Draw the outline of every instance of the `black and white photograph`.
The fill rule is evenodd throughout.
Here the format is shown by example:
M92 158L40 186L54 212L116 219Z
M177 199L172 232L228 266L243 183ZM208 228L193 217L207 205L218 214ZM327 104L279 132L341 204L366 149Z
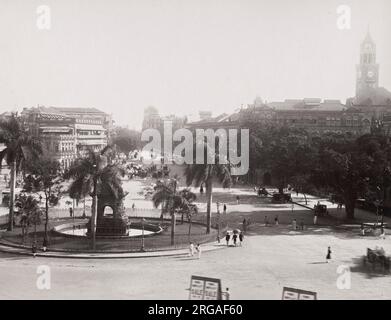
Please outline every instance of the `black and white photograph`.
M0 300L148 300L142 312L146 316L179 318L226 315L241 317L247 312L245 300L391 300L391 2L387 0L5 0L0 0Z

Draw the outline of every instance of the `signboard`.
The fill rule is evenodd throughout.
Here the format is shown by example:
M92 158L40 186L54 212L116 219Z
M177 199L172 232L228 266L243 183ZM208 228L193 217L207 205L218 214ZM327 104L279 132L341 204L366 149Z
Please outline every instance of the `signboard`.
M299 289L284 287L283 289L282 300L317 300L317 293L315 292L308 291Z
M221 280L212 278L197 276L192 275L190 285L190 291L189 300L222 300Z

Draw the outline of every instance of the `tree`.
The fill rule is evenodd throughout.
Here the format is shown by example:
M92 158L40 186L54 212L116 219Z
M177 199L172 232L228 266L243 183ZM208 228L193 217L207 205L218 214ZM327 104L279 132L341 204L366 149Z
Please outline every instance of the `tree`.
M207 201L207 228L206 232L208 235L211 231L211 208L212 204L213 184L217 182L221 183L224 188L230 187L232 183L232 179L231 175L230 164L225 161L219 161L219 155L215 154L215 159L214 164L210 164L209 165L205 155L205 157L203 164L191 164L187 165L185 170L186 182L188 186L194 184L198 188L201 184L205 184L206 189ZM210 152L209 148L205 146L207 152L203 153L206 155L208 151Z
M192 220L193 216L197 214L198 213L198 209L197 205L193 204L194 203L189 203L187 206L186 213L189 225L188 234L189 241L190 243L191 232L192 224Z
M119 148L121 152L125 153L128 158L129 152L130 152L137 149L141 146L141 137L140 132L126 128L120 127L116 127L118 128L115 128L114 136L112 142L115 145Z
M296 128L257 121L248 116L241 124L242 127L249 128L250 132L250 136L249 147L251 151L249 155L249 176L253 178L256 177L256 171L260 169L270 174L274 183L281 194L286 184L292 184L293 180L298 181L300 176L302 181L308 174L310 166L307 164L311 159L311 148L308 134L304 130ZM247 180L251 181L251 178Z
M24 190L27 192L43 193L45 202L45 243L47 240L49 217L49 207L57 205L61 197L62 189L62 180L60 174L61 169L58 161L43 158L39 158L26 165L26 169L29 174L26 177L24 183Z
M378 131L377 133L364 135L357 140L357 145L361 153L365 154L369 158L371 166L367 181L367 189L363 195L364 198L368 201L375 204L377 208L377 213L382 212L382 218L383 220L384 211L389 200L388 191L391 186L391 144L389 136L383 131Z
M78 159L69 169L64 175L64 179L72 179L72 182L69 188L69 193L70 197L79 200L87 196L88 195L92 197L91 220L90 219L91 235L91 246L94 251L96 244L96 230L97 208L98 195L101 190L110 190L113 196L118 199L118 198L123 196L120 177L125 175L125 171L117 165L108 163L106 154L110 151L110 147L108 146L98 153L88 150L87 157Z
M158 182L155 188L155 192L152 197L152 202L156 208L162 205L162 212L169 212L171 217L171 245L175 245L175 237L176 215L176 211L183 206L183 198L177 191L177 183L178 183L176 179L166 179L168 180Z
M179 191L179 196L183 199L182 202L182 206L178 209L181 214L181 221L182 225L184 221L184 216L186 215L188 216L190 211L193 210L195 205L193 203L196 199L197 198L196 194L192 192L189 188L186 188Z
M270 171L273 180L278 188L279 193L283 193L283 189L289 184L292 183L293 178L306 173L309 167L305 165L308 161L309 149L308 141L306 133L301 130L284 127L278 128L278 127L269 131L269 134L273 134L267 138L269 140L263 139L262 157L259 162L264 165L264 167Z
M5 144L5 148L0 152L0 166L4 159L11 169L10 193L9 216L9 226L8 230L12 231L14 222L14 212L15 190L17 173L23 168L25 161L28 157L35 158L42 153L42 147L39 140L29 135L25 130L17 117L14 114L10 119L0 121L0 143Z
M28 233L28 229L31 223L34 225L34 242L36 242L36 228L38 223L40 225L42 212L39 206L39 201L31 195L29 195L22 193L16 197L15 201L15 205L18 209L18 213L21 217L20 221L22 226L22 238L23 244L25 241L25 237Z
M313 181L316 186L322 188L326 188L333 192L337 197L343 199L345 205L346 217L353 219L354 217L355 206L357 198L365 193L368 188L371 174L376 165L375 160L370 154L363 152L362 148L359 144L359 140L355 141L346 136L329 136L324 138L320 141L319 150L318 161L313 173Z
M175 235L176 217L176 213L182 213L182 224L184 215L187 215L189 222L189 238L191 231L191 216L198 212L196 205L192 203L196 200L196 195L188 189L177 191L177 179L169 179L164 181L158 181L152 200L155 207L162 205L162 212L169 212L171 217L171 245L175 245Z

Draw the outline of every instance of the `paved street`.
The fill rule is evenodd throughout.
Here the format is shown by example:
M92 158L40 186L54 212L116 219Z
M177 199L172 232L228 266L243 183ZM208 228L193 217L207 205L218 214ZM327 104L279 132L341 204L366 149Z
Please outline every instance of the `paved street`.
M367 247L382 246L387 252L391 252L390 239L384 240L352 238L340 234L322 235L323 236L298 234L247 236L243 247L232 247L203 254L200 260L183 257L174 257L104 260L88 260L29 257L0 254L0 299L38 299L42 298L53 299L88 299L92 298L125 299L186 299L191 274L220 278L224 288L229 286L232 299L280 299L283 285L318 292L318 299L391 299L390 276L367 273L367 269L362 268L360 259L365 253ZM351 266L351 290L337 290L336 281L338 276L337 267L342 264ZM38 265L48 265L51 269L51 290L38 290L36 286ZM326 249L330 245L333 252L333 260L330 264L325 263Z
M93 299L187 299L191 274L221 278L223 287L229 287L232 299L280 299L283 286L293 287L318 292L318 299L391 299L391 277L376 273L362 266L362 257L366 252L366 248L383 247L387 254L391 253L391 239L389 234L386 240L373 237L360 238L356 229L338 230L325 226L331 221L319 219L322 227L312 227L312 213L300 206L295 205L293 212L290 204L271 204L269 199L259 198L250 188L239 188L227 189L215 188L214 201L228 204L227 219L231 222L231 227L240 226L243 217L251 217L252 225L243 247L231 247L203 253L201 259L191 259L185 256L123 259L89 259L37 258L0 253L0 299ZM51 273L51 290L37 290L36 282L38 277L37 268L42 265L50 266ZM338 289L336 283L338 276L337 269L341 264L351 267L351 289L347 290ZM138 201L138 207L151 203L137 195L141 182L126 182L125 187L130 192L128 201ZM294 217L306 223L306 231L292 231L289 225ZM267 213L271 224L274 216L278 213L281 227L265 227L263 221ZM357 218L374 219L374 215L357 209ZM326 249L331 245L333 260L330 264L325 263ZM205 200L202 196L197 200L202 210L205 205ZM343 210L331 213L335 216L343 215ZM293 199L298 202L302 202L302 194ZM238 193L241 199L238 205L235 200ZM319 199L311 199L310 205ZM330 207L331 203L321 200Z

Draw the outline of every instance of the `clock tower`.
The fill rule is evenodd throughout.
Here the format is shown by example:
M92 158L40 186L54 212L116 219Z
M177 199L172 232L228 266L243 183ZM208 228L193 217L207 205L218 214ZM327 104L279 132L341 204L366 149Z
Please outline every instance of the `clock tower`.
M356 97L362 96L372 89L378 88L379 78L379 66L376 62L376 46L368 30L367 35L361 45L360 50L360 63L356 67L357 72L356 77Z

